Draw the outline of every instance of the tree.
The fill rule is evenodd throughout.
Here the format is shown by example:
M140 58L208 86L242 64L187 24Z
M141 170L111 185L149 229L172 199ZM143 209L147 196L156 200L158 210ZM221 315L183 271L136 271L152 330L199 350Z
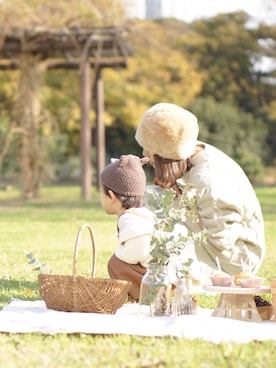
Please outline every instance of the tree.
M62 34L69 38L74 38L76 50L80 47L76 35L81 28L91 29L91 22L95 26L109 26L121 23L124 19L123 7L120 1L108 0L100 0L96 1L88 0L71 0L69 7L67 1L61 0L46 3L41 0L10 0L0 3L1 38L4 44L10 39L16 44L16 37L21 46L16 56L20 71L18 83L18 97L16 103L16 120L22 132L20 146L20 163L22 179L22 197L27 198L37 198L43 178L44 170L43 150L41 146L42 139L41 134L41 94L45 75L49 61L48 51L53 47L53 37L58 38ZM47 38L47 32L50 32L52 37L49 45L49 49L41 51L39 47ZM83 56L81 48L78 53ZM74 59L74 55L69 56Z
M131 153L141 155L141 149L134 139L136 127L145 110L151 105L161 101L175 103L186 108L190 108L200 119L201 137L223 149L242 164L252 177L258 160L272 165L276 156L276 135L275 75L272 71L265 73L257 67L259 61L265 55L275 56L275 27L261 25L255 29L247 29L247 14L241 13L220 15L211 19L203 19L189 24L173 19L165 19L157 21L137 21L128 23L129 31L127 38L128 46L132 54L128 61L128 68L123 70L105 69L101 73L105 81L105 107L104 118L106 131L107 157L117 157L123 153ZM73 71L52 71L47 71L41 93L43 113L47 113L47 119L40 127L40 149L45 144L43 151L43 164L54 168L55 172L50 178L60 178L65 167L78 156L79 144L80 113L78 103L79 87L77 83L78 75ZM9 130L6 126L10 107L5 108L3 101L14 93L4 94L2 82L0 105L4 107L0 118L3 122L0 138L3 143L2 135ZM95 130L95 114L91 111L92 130ZM79 18L74 16L71 21L78 25ZM53 126L59 134L50 134ZM91 153L92 159L94 153L92 148ZM64 0L64 6L69 4Z
M182 44L185 55L189 54L191 58L197 62L199 69L205 71L205 78L202 90L200 94L202 97L211 96L218 101L226 100L235 104L249 112L254 110L256 95L252 73L254 63L253 56L258 50L257 40L245 26L249 16L242 12L230 14L222 14L207 20L198 20L193 23L189 32L183 37ZM250 100L246 97L250 92L251 96Z
M184 22L166 22L166 27L161 23L150 21L143 21L133 24L127 42L133 53L129 58L127 69L120 72L113 70L104 70L105 82L106 109L107 113L106 118L107 150L111 156L118 155L123 152L130 152L141 156L141 150L134 138L134 133L140 119L147 108L160 101L176 103L183 107L188 105L194 99L201 89L202 85L202 76L182 53L173 47L172 42L178 37L178 33L174 33L175 26L180 33L187 28Z
M190 59L196 63L198 68L205 76L199 97L210 98L218 102L227 102L237 107L241 114L248 113L255 117L253 127L256 123L256 131L260 131L257 123L261 119L266 127L267 139L263 143L265 148L260 154L261 160L267 164L273 164L276 156L275 134L276 128L275 113L273 119L273 108L276 95L275 67L270 70L263 70L260 66L264 57L271 57L275 66L276 33L276 26L260 25L256 28L249 28L247 24L249 19L248 15L242 12L228 14L221 14L213 18L199 20L192 23L190 28L178 41L178 45L186 58L189 54ZM241 125L239 129L248 133L247 128ZM247 152L252 152L250 147Z
M252 181L259 180L259 183L263 179L264 171L261 158L264 156L264 149L267 130L261 119L255 119L253 115L248 113L242 113L233 105L227 102L216 102L210 98L198 98L189 105L190 110L199 118L199 139L206 142L214 145L222 150L231 157L238 162Z
M257 78L259 89L259 94L260 98L259 103L262 107L262 117L266 120L268 131L266 143L270 147L270 151L269 151L265 161L267 165L275 166L276 158L276 101L276 36L276 26L269 26L262 24L254 32L259 41L260 49L260 64L262 64L262 60L269 64L269 67L265 69L259 68Z
M20 56L20 76L18 90L18 95L15 108L16 119L18 122L22 132L20 163L23 189L23 196L25 199L38 197L43 175L43 162L42 151L40 143L40 121L41 113L40 92L46 68L47 67L45 62L41 62L36 56L27 53Z

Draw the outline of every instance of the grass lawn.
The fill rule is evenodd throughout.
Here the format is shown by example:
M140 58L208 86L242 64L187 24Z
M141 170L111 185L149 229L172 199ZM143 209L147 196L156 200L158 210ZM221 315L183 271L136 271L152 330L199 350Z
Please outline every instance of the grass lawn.
M80 187L43 187L41 199L27 202L20 201L18 189L11 187L0 191L0 250L1 263L0 278L0 308L8 304L11 298L19 298L23 300L39 300L37 274L28 263L24 253L25 249L38 254L40 260L50 264L55 274L72 274L73 250L78 229L84 223L89 223L94 231L96 246L96 277L107 277L106 263L108 259L115 249L117 243L116 224L116 217L106 215L101 208L98 191L93 190L91 202L80 201ZM158 367L201 368L236 368L251 367L262 368L275 367L276 355L276 341L254 342L247 344L239 344L231 343L218 345L200 340L193 340L169 338L149 338L133 336L95 336L80 334L65 335L17 334L0 334L0 367L11 368L29 368L36 367L71 368L96 367L129 368L133 367L146 368ZM275 261L276 257L276 187L271 188L256 188L256 192L261 202L264 214L266 228L267 254L258 275L266 277L266 286L276 275ZM78 275L88 276L91 272L91 247L88 231L83 233L78 260ZM217 296L198 296L198 302L201 307L213 308L217 301Z

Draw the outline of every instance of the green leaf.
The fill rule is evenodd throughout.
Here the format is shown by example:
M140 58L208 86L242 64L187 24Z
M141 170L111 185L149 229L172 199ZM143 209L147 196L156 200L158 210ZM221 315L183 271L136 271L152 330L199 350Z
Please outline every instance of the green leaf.
M174 191L170 189L164 189L158 192L152 189L147 191L147 203L151 205L151 210L155 213L157 221L154 227L155 231L151 241L151 248L150 253L152 258L150 264L167 265L171 256L179 257L181 253L185 248L187 242L193 241L199 244L205 239L202 232L197 233L189 232L185 236L180 233L178 234L175 233L175 225L179 223L185 224L188 218L193 222L198 222L196 207L196 202L195 198L196 194L196 190L189 185L182 185L182 194L180 197L176 197ZM187 274L193 260L190 258L180 262L182 272Z
M24 252L27 258L31 258L29 259L33 258L33 253L25 250Z

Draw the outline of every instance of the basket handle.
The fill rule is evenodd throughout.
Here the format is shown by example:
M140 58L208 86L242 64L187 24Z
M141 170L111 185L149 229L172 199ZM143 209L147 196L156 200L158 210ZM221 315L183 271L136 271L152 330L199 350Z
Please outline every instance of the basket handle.
M95 269L95 245L92 228L91 227L89 224L83 224L80 228L78 232L75 244L73 262L73 279L77 278L76 277L77 271L77 267L78 251L82 233L82 231L86 228L88 229L90 234L92 246L92 268L91 277L95 276L94 275Z

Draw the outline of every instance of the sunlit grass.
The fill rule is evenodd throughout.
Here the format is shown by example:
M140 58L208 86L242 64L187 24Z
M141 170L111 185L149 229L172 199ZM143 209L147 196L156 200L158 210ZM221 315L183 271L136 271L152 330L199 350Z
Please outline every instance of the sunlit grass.
M39 299L37 273L33 270L24 253L25 249L37 253L41 261L45 261L51 265L54 273L72 274L73 251L78 229L84 223L89 223L93 228L96 245L96 276L107 277L106 263L117 246L117 217L105 215L101 207L98 191L92 189L91 200L87 202L81 200L79 187L59 186L42 188L42 199L26 202L20 201L18 188L13 187L8 190L0 190L0 227L1 231L0 244L0 308L9 302L11 298L19 298L23 300L35 300ZM0 334L0 366L5 368L46 367L61 368L106 367L119 368L142 367L177 367L181 368L208 367L232 368L241 367L265 368L274 367L276 356L276 341L267 341L263 343L254 342L244 345L230 343L218 345L197 339L193 340L168 338L148 338L133 336L87 336L82 334L46 336L38 334L14 335ZM272 277L276 277L275 261L276 257L276 188L257 188L256 192L263 208L266 228L267 254L259 273L266 278L267 285ZM79 252L78 273L85 276L91 273L91 244L88 232L84 231ZM217 296L197 295L199 305L203 307L214 308L217 302Z

